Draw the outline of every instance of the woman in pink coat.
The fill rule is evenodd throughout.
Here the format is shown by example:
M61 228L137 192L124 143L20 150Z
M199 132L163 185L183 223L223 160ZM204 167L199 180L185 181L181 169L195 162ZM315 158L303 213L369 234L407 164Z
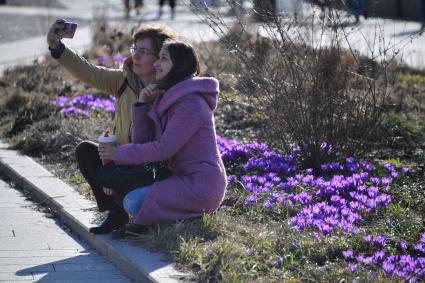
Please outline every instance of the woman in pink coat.
M219 92L219 84L216 79L208 77L196 77L199 73L199 59L193 47L184 42L167 42L163 46L155 63L157 84L148 85L140 94L139 101L133 105L132 130L132 143L115 147L101 145L99 149L101 158L110 158L118 165L131 165L162 161L167 161L171 176L146 187L134 189L124 199L124 209L134 216L133 222L111 233L112 238L122 238L128 234L139 233L146 230L146 225L197 217L217 209L223 199L227 183L225 170L217 146L213 112L217 106L217 96Z

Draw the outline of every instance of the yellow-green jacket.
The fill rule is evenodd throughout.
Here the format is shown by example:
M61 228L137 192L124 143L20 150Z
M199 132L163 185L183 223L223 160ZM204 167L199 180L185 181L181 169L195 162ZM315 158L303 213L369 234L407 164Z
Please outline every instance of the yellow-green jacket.
M138 99L135 89L136 82L134 74L132 70L132 61L131 57L127 58L122 69L111 69L91 64L84 58L80 56L66 46L64 51L60 57L56 59L57 61L77 78L89 85L103 92L110 94L115 95L116 99L115 103L114 132L117 138L117 144L125 144L131 142L131 116L132 106ZM123 83L127 80L127 86L123 87ZM116 95L122 91L122 94ZM124 90L120 90L121 86Z

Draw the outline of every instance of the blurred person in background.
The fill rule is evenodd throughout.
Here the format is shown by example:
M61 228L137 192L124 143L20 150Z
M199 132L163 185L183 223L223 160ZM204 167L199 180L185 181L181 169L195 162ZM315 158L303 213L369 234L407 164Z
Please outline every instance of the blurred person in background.
M172 19L176 18L175 17L175 12L176 0L167 0L168 3L170 8L171 18ZM162 16L163 12L162 8L163 10L164 3L167 1L165 0L159 0L159 11L158 18L160 19Z
M360 17L360 15L363 15L366 20L368 17L368 13L369 1L367 0L350 0L350 4L352 11L353 15L354 15L356 20L356 24L359 23Z
M421 30L424 30L425 28L425 0L423 0L421 1L422 17Z
M134 0L134 6L137 15L140 15L140 9L142 8L143 4L143 0ZM130 14L131 8L130 4L130 0L124 0L125 12L125 16L128 20Z

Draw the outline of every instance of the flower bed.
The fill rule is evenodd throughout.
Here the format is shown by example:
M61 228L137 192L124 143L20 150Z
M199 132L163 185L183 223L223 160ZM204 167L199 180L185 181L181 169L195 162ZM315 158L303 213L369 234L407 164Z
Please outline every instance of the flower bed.
M344 161L322 164L319 175L309 168L302 168L298 155L299 149L295 148L287 155L277 153L264 144L255 143L243 144L217 136L217 143L224 163L228 171L229 190L242 189L241 194L244 200L243 209L248 210L259 206L265 210L284 210L289 215L285 219L297 232L309 231L317 237L328 237L337 231L350 235L362 235L363 244L368 250L344 250L340 257L346 261L348 270L355 273L359 267L380 269L390 277L394 276L415 282L423 279L425 274L425 233L421 233L417 241L409 244L403 240L392 240L378 234L366 234L363 225L366 217L388 208L393 202L392 194L400 179L406 178L409 171L408 166L396 166L388 162L375 166L365 161L357 161L352 157L348 157ZM103 111L109 113L114 112L113 97L104 98L104 96L86 93L73 98L59 97L51 101L65 116L76 115L88 116L90 112ZM324 152L330 147L323 147Z

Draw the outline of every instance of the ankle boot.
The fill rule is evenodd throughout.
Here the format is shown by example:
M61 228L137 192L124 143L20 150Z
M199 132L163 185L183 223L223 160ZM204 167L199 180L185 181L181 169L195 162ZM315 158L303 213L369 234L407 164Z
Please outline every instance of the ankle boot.
M110 211L105 219L101 224L101 225L97 227L93 227L89 229L89 232L95 234L108 234L116 229L121 227L128 223L129 219L128 215L125 213L119 213L114 211Z

